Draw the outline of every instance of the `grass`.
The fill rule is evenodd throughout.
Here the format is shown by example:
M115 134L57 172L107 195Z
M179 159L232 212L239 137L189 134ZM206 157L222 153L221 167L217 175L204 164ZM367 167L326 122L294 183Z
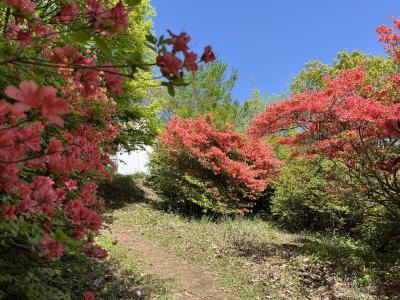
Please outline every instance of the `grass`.
M153 299L171 299L171 298L168 292L173 285L173 281L169 281L163 280L152 274L151 275L143 273L143 262L138 254L133 255L127 247L121 244L113 244L113 241L108 237L102 235L97 238L96 242L105 249L107 250L112 262L117 265L116 276L122 279L130 279L129 286L127 285L124 290L125 294L111 294L108 299L147 299L151 297Z
M27 252L10 251L1 253L0 259L1 273L0 299L9 300L27 299L50 300L60 300L83 299L82 294L85 290L95 293L95 299L113 300L130 299L172 299L168 293L174 282L163 280L154 275L144 274L141 259L136 255L132 255L124 245L114 245L110 239L99 235L97 242L109 251L110 258L105 260L93 259L81 254L68 254L57 260L49 260L36 257Z
M239 218L227 218L216 221L208 218L194 219L160 209L157 196L142 185L144 178L135 178L135 188L127 192L123 178L120 183L124 194L115 201L119 209L110 212L114 221L113 226L135 234L150 241L168 253L172 253L198 267L206 270L216 278L218 285L224 288L229 299L400 299L400 255L377 254L361 242L347 237L331 234L314 234L308 233L294 234L288 233L278 228L271 223L259 219ZM134 254L134 259L124 245L115 245L105 237L99 237L99 243L109 251L110 255L121 266L122 270L132 272L136 277L141 274L142 267L139 255ZM170 297L174 283L162 281L156 277L146 275L140 285L145 294L154 298L165 299Z
M267 222L256 219L223 219L216 222L206 218L197 220L155 209L150 204L142 203L130 205L114 212L115 222L114 226L135 232L155 242L167 251L174 253L188 261L215 274L220 285L224 287L231 299L388 299L394 299L399 290L389 290L395 287L396 282L392 275L399 274L398 263L394 258L374 257L366 247L348 238L336 236L322 236L307 234L292 234L286 233ZM379 282L379 278L384 275L394 282Z

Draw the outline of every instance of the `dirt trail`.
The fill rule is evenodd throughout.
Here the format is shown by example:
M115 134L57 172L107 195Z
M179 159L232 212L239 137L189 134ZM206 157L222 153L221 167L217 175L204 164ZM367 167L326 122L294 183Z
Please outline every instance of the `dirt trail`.
M155 243L142 236L138 236L135 232L119 227L113 226L111 232L104 232L102 233L111 237L127 247L133 252L138 253L145 262L144 268L146 272L153 274L165 279L172 278L176 280L176 286L172 291L173 299L214 299L218 300L223 299L228 299L222 288L218 287L216 281L212 276L204 270L190 264L183 259L173 254L162 249Z

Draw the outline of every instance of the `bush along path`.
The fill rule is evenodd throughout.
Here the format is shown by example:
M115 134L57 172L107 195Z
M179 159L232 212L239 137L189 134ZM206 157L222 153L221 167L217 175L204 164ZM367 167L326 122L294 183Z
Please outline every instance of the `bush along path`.
M137 261L141 260L140 266L143 277L153 278L150 288L148 281L143 281L135 297L125 299L147 298L154 299L398 299L399 291L399 261L392 257L380 257L372 256L369 248L351 239L338 236L325 236L306 234L290 234L274 227L271 223L256 219L244 218L212 220L208 218L193 219L159 209L162 203L155 193L143 184L143 179L133 181L129 178L124 178L123 189L126 193L129 180L133 191L140 196L140 203L128 203L124 201L124 206L113 211L114 222L108 230L104 230L98 240L99 244L107 249L111 258L118 256L121 248L125 248L125 255L133 259L134 268L138 268ZM154 278L158 278L157 288L154 288ZM126 198L136 199L130 193ZM118 201L124 198L119 196Z

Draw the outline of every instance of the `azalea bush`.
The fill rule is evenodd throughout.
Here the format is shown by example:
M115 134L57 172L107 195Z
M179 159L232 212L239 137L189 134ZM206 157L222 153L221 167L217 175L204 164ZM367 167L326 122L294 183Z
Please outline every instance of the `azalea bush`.
M271 177L279 167L281 163L275 158L272 147L262 141L234 131L230 126L224 129L219 129L213 124L212 115L190 119L182 119L175 116L159 136L159 143L152 156L151 163L152 179L157 189L163 193L173 207L193 213L212 212L220 214L244 214L250 211L255 204L260 193L266 189Z
M308 159L317 159L327 160L334 166L325 173L326 179L336 183L336 187L331 189L330 193L339 194L348 189L352 190L353 197L364 199L361 206L353 205L354 209L360 209L366 224L386 222L388 231L381 240L383 247L399 240L400 233L393 224L400 222L400 189L399 175L400 161L400 105L398 101L399 83L400 74L396 72L378 82L366 81L366 73L361 63L357 68L341 70L335 77L325 76L323 87L318 90L307 90L292 95L290 99L270 106L254 120L251 131L256 137L279 133L281 143L292 145L293 155ZM394 32L400 28L400 21L394 20L394 28L382 26L377 30L381 40L387 43L389 54L395 65L398 63L398 50L399 36ZM284 135L285 131L296 131L291 135Z
M169 32L170 37L157 39L149 33L146 44L157 56L156 62L127 56L124 63L114 63L103 58L112 56L112 51L105 42L112 36L127 32L130 13L140 1L115 2L91 0L81 1L52 1L6 0L1 2L3 28L0 46L0 251L0 298L13 298L50 299L50 294L61 296L52 289L46 294L46 281L32 281L35 272L49 276L56 275L57 271L45 266L45 262L69 254L87 255L101 259L107 256L107 252L94 244L94 237L102 224L102 214L104 210L104 200L96 194L100 180L110 179L114 168L110 158L117 148L120 129L124 124L117 110L113 97L124 93L126 79L134 81L139 72L153 66L160 67L163 84L172 92L175 85L184 84L183 71L195 71L199 62L209 62L216 59L209 45L201 58L189 50L190 37L186 33L176 34ZM87 290L84 295L86 299L93 299L93 294Z

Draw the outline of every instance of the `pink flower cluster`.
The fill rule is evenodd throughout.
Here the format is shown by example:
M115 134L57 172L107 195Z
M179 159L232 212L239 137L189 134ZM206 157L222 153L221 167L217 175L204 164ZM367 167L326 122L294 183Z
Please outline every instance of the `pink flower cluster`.
M106 258L107 252L95 245L93 237L101 226L104 201L96 194L98 181L110 178L114 167L109 157L114 152L115 144L120 128L115 102L107 96L108 92L118 94L123 92L124 75L121 70L129 65L115 67L111 62L98 61L96 49L91 41L87 43L88 49L79 49L64 42L63 36L79 32L101 39L127 30L130 10L122 1L88 0L80 1L66 0L52 2L50 7L31 0L4 0L6 16L4 20L5 47L13 50L1 59L1 64L8 67L7 76L11 73L10 82L1 94L0 107L0 192L2 196L0 203L0 222L13 223L23 220L40 235L41 241L26 234L17 239L27 248L51 258L61 257L66 249L78 251L99 258ZM180 69L197 70L197 55L188 51L187 43L191 40L186 33L176 36L171 33L170 43L175 49L170 53L164 52L156 61L165 73L180 77ZM216 58L208 47L201 60L208 62ZM175 60L177 52L184 53L185 61ZM7 239L0 242L12 248L12 243ZM88 291L85 297L92 297Z
M123 91L122 86L124 82L124 79L120 71L109 62L105 62L100 66L96 66L96 56L86 57L76 48L69 45L64 46L55 48L54 51L47 51L46 55L52 62L62 64L70 64L76 66L76 70L72 72L72 76L83 96L88 97L95 95L101 84L101 74L103 74L104 84L112 94L121 94Z
M18 87L8 86L4 92L11 100L1 100L0 161L0 191L10 196L14 200L0 203L0 219L12 221L27 214L41 224L45 236L38 247L50 258L59 257L63 252L64 246L52 236L54 222L60 223L61 218L68 223L70 238L83 240L88 232L97 232L102 222L101 213L104 201L96 196L97 185L92 182L82 183L75 174L96 174L103 177L109 176L107 169L112 165L104 145L116 138L119 125L110 123L105 130L95 127L89 123L61 130L59 137L51 137L43 143L43 133L47 125L42 121L29 122L26 112L31 119L36 113L38 118L63 126L65 121L61 118L68 112L68 103L57 96L57 92L53 87L40 86L33 81L22 81ZM90 117L94 111L89 104L81 101L80 93L71 77L71 85L62 89L63 94L70 99L70 110L80 114L82 118ZM107 108L103 109L104 118L110 120L108 114L112 113L112 107L103 93L99 89L92 101L107 104ZM87 245L81 251L100 258L106 256L100 249ZM28 168L34 173L43 173L52 175L35 175L30 179L20 175Z
M293 95L290 99L271 105L255 119L249 132L257 137L273 134L277 134L281 142L291 145L296 156L302 154L304 158L309 159L317 158L328 159L343 167L347 176L363 185L368 186L369 195L375 194L376 199L383 197L392 201L400 191L399 186L398 173L400 169L400 156L398 150L398 146L400 142L400 104L397 98L400 86L398 73L387 78L381 88L372 87L366 83L364 71L359 69L343 70L336 78L325 78L326 89L318 91L308 91ZM281 136L284 131L291 131L292 134Z
M193 72L198 70L198 64L201 60L202 62L207 63L213 62L216 58L212 50L211 46L207 46L204 51L199 62L198 60L197 62L198 56L196 53L189 51L189 47L188 44L191 40L190 36L185 32L181 32L178 36L169 30L168 31L170 38L167 43L172 46L172 52L165 51L160 54L157 58L156 63L160 68L163 75L176 77L180 77L183 68L187 70ZM184 58L182 59L176 56L178 53L182 53Z
M7 96L19 102L9 106L9 110L16 114L21 116L21 113L36 109L40 110L42 117L60 126L63 126L63 119L59 116L66 114L68 111L68 104L65 100L58 98L56 89L50 86L39 87L34 81L22 81L18 88L14 86L8 86L4 91ZM8 105L3 101L3 107Z
M99 1L95 0L86 0L86 10L85 14L91 24L99 31L105 34L117 33L121 31L126 30L128 26L128 18L129 10L124 6L122 2L118 2L116 5L109 9L105 8Z
M393 23L393 27L389 27L383 24L379 26L376 30L376 32L379 36L379 41L380 41L386 44L386 50L394 56L394 60L396 61L400 60L400 50L399 45L400 47L400 19L390 17L391 20L392 18Z
M177 161L181 158L186 159L194 159L200 164L203 170L190 170L190 173L204 173L203 169L210 170L214 175L223 174L229 177L229 181L233 188L234 185L245 187L251 193L262 192L266 187L274 171L279 168L280 163L275 157L272 148L263 141L235 132L230 127L223 130L219 130L213 125L211 115L205 118L201 117L183 120L178 117L173 118L159 138L162 143L163 148L167 149L172 161ZM177 170L182 166L176 166ZM184 169L183 172L188 171Z
M319 91L309 91L293 95L290 99L269 106L264 113L260 114L253 122L251 133L259 137L268 134L275 133L279 131L293 129L301 129L295 136L282 138L284 143L306 143L310 140L315 141L318 148L334 156L339 156L341 152L346 152L353 148L349 143L349 139L356 141L355 137L359 136L360 130L365 138L379 140L391 139L400 137L400 128L396 125L400 119L400 105L395 101L385 98L382 93L371 94L371 89L364 81L365 75L363 71L359 69L342 71L337 78L325 78L326 89ZM394 81L393 76L388 81Z
M108 35L118 33L127 29L128 25L128 17L130 10L120 2L109 8L105 8L101 2L96 0L86 0L84 5L85 9L80 7L77 3L73 1L60 1L59 8L52 17L62 25L66 26L75 21L80 17L86 20L86 26L93 28L93 30L103 35ZM37 18L27 18L16 18L8 24L8 30L7 34L8 38L16 40L22 46L31 45L36 36L36 41L44 43L49 40L56 40L58 36L58 32L53 27L54 22L50 22L46 23L43 19ZM36 8L35 2L28 0L5 0L5 3L12 6L20 11L24 15L34 15Z
M5 3L11 5L16 8L20 10L23 14L29 14L34 12L36 7L36 6L35 2L28 0L4 0Z
M58 16L59 21L64 25L66 25L70 23L71 22L75 21L77 17L79 12L79 8L77 4L73 1L68 1L70 2L62 3L61 5L61 9Z

